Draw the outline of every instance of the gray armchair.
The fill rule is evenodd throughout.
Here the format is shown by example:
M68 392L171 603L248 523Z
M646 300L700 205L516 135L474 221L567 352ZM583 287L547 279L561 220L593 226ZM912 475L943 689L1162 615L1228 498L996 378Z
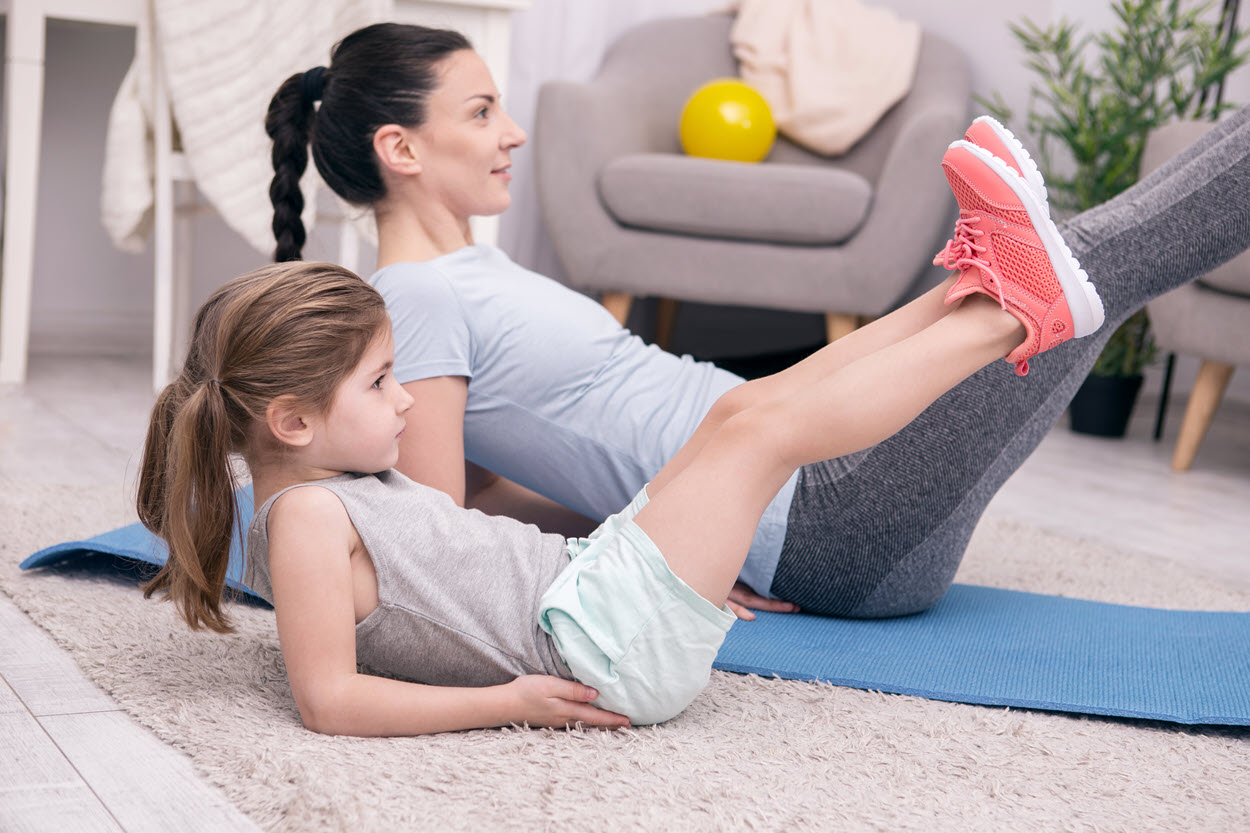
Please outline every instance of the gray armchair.
M1190 467L1205 436L1236 365L1250 365L1250 252L1246 252L1191 283L1157 298L1147 305L1157 345L1164 351L1196 356L1202 360L1187 406L1172 459L1172 468L1179 471ZM1143 177L1196 140L1214 124L1188 121L1171 124L1151 132L1144 149L1141 168Z
M604 302L622 322L635 295L825 313L830 340L854 328L856 321L881 315L901 301L951 231L956 210L938 162L950 141L963 135L969 114L970 78L963 54L948 42L925 33L912 91L843 157L825 159L779 137L767 160L757 165L692 158L682 154L677 127L684 102L695 88L712 78L738 75L729 39L733 19L725 14L652 21L625 32L610 48L596 77L590 83L550 82L541 88L535 127L536 161L540 204L557 254L574 288L603 293Z

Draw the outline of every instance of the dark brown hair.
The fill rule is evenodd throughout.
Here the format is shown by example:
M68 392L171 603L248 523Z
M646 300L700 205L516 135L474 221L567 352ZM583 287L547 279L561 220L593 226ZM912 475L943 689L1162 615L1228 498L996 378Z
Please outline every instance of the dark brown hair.
M369 346L390 324L382 298L368 283L346 270L324 262L269 265L227 282L206 301L196 314L189 353L179 377L159 394L151 416L140 471L137 505L140 521L169 545L168 560L144 587L145 598L164 590L191 627L225 632L231 629L220 607L228 564L230 539L238 518L234 493L237 485L230 454L246 452L256 421L264 421L268 405L280 396L290 396L301 405L322 414L330 409L338 386L357 366Z
M272 158L274 173L269 195L274 208L273 229L277 245L274 258L278 262L299 259L306 237L301 215L305 203L298 182L306 170L310 143L315 166L326 184L348 203L359 206L371 205L386 196L373 144L376 129L391 123L413 128L426 122L426 99L438 83L438 64L449 55L472 46L459 32L393 23L379 23L353 32L335 46L329 68L290 76L271 99L264 127L273 141Z

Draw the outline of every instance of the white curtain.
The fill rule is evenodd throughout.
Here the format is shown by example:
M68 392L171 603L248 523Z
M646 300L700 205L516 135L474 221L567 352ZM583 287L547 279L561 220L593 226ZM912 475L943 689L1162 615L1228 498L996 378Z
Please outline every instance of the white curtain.
M513 14L511 63L504 105L520 126L532 135L538 90L545 81L559 79L586 81L594 75L608 46L624 31L644 21L660 17L704 14L726 8L728 0L534 0L530 9ZM513 153L512 205L501 219L500 245L517 263L560 280L563 276L543 224L538 205L532 147L530 143Z

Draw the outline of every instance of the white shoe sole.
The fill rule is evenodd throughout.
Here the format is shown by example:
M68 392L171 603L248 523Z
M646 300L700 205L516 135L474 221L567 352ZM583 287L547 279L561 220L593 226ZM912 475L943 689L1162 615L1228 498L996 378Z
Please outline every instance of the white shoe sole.
M973 124L982 123L988 125L1006 147L1035 195L1048 208L1048 194L1043 176L1038 166L1022 143L1015 137L1013 133L996 119L986 114L973 120Z
M1047 204L1038 199L1031 186L1004 161L980 146L962 139L951 143L950 148L960 147L966 149L991 166L1005 183L1010 186L1026 210L1035 230L1042 242L1065 295L1073 321L1075 337L1083 337L1096 331L1104 323L1105 315L1103 304L1095 288L1063 239L1050 217Z

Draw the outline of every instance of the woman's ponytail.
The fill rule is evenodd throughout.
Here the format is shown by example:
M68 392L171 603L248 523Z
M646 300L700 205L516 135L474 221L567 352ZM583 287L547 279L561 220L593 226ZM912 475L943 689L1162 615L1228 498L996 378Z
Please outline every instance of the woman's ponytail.
M374 134L381 125L421 126L426 120L426 100L440 81L437 65L454 52L471 48L469 41L458 32L394 23L379 23L354 31L335 46L329 68L319 67L290 76L272 97L264 127L273 141L272 157L274 176L270 187L277 262L300 259L307 234L300 216L305 204L298 184L308 165L309 151L324 182L342 199L353 206L372 206L387 195L373 143Z
M299 181L307 168L310 138L315 111L315 100L308 95L304 78L307 73L297 73L286 80L271 100L265 123L266 132L273 141L272 158L274 173L269 192L274 211L272 228L277 243L274 256L276 263L300 259L307 234L301 216L304 206L304 200Z

